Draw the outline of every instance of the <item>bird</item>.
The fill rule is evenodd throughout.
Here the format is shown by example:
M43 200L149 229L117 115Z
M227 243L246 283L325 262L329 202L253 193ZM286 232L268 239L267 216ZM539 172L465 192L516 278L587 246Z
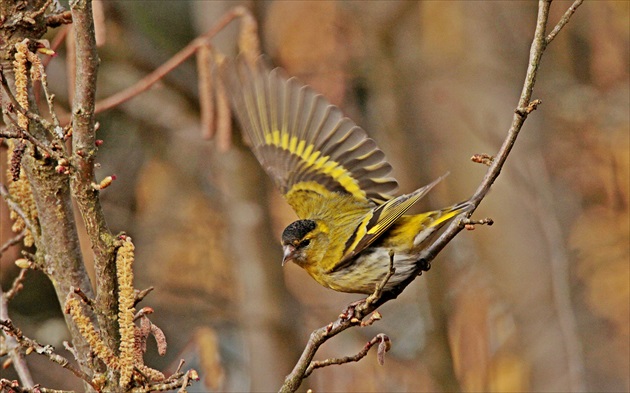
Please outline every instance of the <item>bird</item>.
M385 292L391 290L414 274L425 249L439 229L470 207L465 201L439 210L410 215L404 214L442 180L444 176L408 194L394 196L399 184L390 174L392 167L374 140L321 94L280 68L271 69L264 55L253 59L240 55L221 64L220 74L246 142L261 165L299 218L287 226L280 237L283 250L282 266L289 262L297 264L322 286L341 292L372 294L378 288ZM390 270L390 258L393 263L393 274L383 283Z

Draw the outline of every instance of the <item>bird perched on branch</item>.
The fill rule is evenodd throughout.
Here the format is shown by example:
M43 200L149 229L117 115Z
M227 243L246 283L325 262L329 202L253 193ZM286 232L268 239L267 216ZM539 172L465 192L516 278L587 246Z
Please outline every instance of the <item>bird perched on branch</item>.
M254 154L299 218L282 232L283 264L291 261L303 268L320 284L337 291L372 294L389 271L391 251L395 271L382 289L388 291L414 273L425 248L435 232L469 206L465 203L417 215L405 215L406 211L436 185L443 177L409 194L392 197L399 184L389 175L392 168L381 151L365 132L322 96L296 79L286 77L281 69L269 70L263 57L251 62L241 55L234 61L225 61L221 71L237 117Z

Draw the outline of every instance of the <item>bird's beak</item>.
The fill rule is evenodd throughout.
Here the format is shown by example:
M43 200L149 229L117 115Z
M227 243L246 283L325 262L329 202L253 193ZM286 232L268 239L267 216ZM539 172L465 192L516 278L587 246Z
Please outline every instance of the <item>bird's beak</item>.
M283 255L282 266L284 266L292 257L293 252L295 251L295 247L292 245L288 244L283 246Z

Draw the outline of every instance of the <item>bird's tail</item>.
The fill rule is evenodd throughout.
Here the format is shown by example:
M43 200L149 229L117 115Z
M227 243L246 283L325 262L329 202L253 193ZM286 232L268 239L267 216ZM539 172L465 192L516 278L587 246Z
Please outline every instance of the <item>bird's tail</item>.
M417 247L424 243L428 243L434 236L433 235L442 227L449 222L455 217L461 213L473 208L473 205L468 201L464 201L449 207L434 211L423 213L418 216L423 216L421 221L423 228L417 235L414 240L414 246Z

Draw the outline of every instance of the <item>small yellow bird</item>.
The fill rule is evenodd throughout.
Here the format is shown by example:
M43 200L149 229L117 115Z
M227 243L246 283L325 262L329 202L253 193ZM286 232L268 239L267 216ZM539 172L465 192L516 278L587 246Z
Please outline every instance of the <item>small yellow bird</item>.
M395 273L382 289L388 291L411 275L429 242L438 229L469 207L466 202L440 210L414 215L403 214L439 182L441 178L411 193L394 197L390 195L398 189L397 181L389 175L392 168L381 151L365 132L322 96L296 79L286 77L280 69L269 70L263 57L250 63L241 55L234 61L227 61L222 68L222 74L237 117L256 157L300 218L286 227L282 234L283 264L292 261L302 267L320 284L337 291L372 294L390 270L390 252L393 252Z

